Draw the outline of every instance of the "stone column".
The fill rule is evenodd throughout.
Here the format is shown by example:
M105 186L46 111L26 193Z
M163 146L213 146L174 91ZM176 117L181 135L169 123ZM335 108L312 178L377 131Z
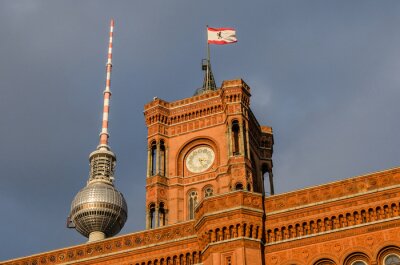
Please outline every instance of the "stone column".
M257 235L256 239L257 239L261 240L262 238L262 226L261 225L257 227Z
M303 236L304 233L303 228L304 227L298 226L297 229L297 235L299 236Z
M150 216L149 211L150 210L146 209L146 218L145 216L146 220L146 229L150 229Z
M249 225L245 223L244 225L243 223L243 237L249 237L249 232L250 232L249 228L250 230L250 225Z
M239 228L238 226L238 237L242 237L243 235L243 224L240 224Z
M216 242L217 236L216 235L216 231L212 231L211 234L211 242Z
M274 190L273 177L272 168L269 173L268 171L269 175L270 189L270 194L273 195L274 195Z
M249 134L249 129L248 124L245 123L245 128L246 128L245 132L246 142L245 140L246 144L245 149L246 150L247 158L251 159L249 158L251 157L250 154L250 149Z
M147 177L150 177L151 175L152 162L151 157L151 148L148 148L147 154L148 152L147 159Z
M270 242L275 242L276 240L275 233L271 231L270 238Z
M168 149L169 148L165 147L165 152L164 156L165 154L165 159L164 172L164 176L167 177L168 177Z
M155 222L155 228L159 227L159 218L160 220L159 215L159 207L157 206L156 205L154 214Z
M229 154L228 154L230 158L233 155L232 150L233 145L232 138L232 126L229 122L228 125L228 146Z
M243 155L244 157L244 138L243 127L243 123L241 120L239 123L239 149L240 155Z

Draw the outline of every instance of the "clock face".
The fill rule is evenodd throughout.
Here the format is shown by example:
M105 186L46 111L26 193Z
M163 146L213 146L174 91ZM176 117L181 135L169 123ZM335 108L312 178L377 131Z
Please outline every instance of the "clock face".
M201 147L196 148L190 152L186 159L186 166L191 172L195 173L199 173L204 171L208 169L213 164L215 156L214 152L211 148L203 146Z

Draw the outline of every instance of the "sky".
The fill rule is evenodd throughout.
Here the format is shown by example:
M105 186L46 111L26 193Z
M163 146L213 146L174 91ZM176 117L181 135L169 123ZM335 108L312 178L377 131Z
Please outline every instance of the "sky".
M100 128L108 41L109 19L115 18L110 126L110 146L117 156L116 186L125 196L128 206L128 220L120 234L143 230L145 226L146 130L142 107L155 96L170 101L190 97L202 84L201 59L206 57L206 26L237 28L238 44L211 47L211 62L218 86L224 80L242 78L252 89L251 107L260 124L273 127L275 141L273 158L276 193L281 193L400 166L399 102L400 94L400 1L289 1L285 0L235 1L186 1L182 0L128 1L75 1L1 0L0 5L0 197L0 261L87 242L85 237L65 226L73 197L86 183L88 176L88 155L97 147Z

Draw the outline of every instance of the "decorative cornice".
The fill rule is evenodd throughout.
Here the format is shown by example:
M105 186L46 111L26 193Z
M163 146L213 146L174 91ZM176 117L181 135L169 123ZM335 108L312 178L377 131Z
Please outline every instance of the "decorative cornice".
M25 264L34 265L49 264L53 265L68 264L72 264L86 260L107 256L115 255L119 254L152 247L158 245L172 244L170 243L189 240L196 238L194 227L194 220L173 225L163 227L155 229L142 231L85 244L78 245L71 247L64 248L29 256L5 261L1 265L21 265Z

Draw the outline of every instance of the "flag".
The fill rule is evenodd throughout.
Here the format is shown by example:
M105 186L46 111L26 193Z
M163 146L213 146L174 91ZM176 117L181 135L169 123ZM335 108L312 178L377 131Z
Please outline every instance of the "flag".
M236 33L235 29L233 28L207 28L208 36L208 43L211 44L216 44L220 45L229 44L237 42Z

